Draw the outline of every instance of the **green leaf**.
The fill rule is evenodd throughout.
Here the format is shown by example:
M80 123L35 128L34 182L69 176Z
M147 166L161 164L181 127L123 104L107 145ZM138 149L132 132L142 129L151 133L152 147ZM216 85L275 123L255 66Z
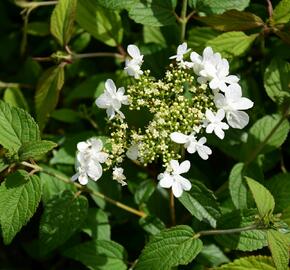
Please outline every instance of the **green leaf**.
M23 143L40 140L40 133L37 125L32 117L25 111L19 108L10 106L10 105L0 100L0 144L5 148L9 150L17 152Z
M84 225L82 230L94 239L101 240L110 240L111 238L110 224L109 223L108 216L103 210L95 208L89 208L87 218Z
M0 220L4 242L5 244L9 244L15 236L34 214L40 201L41 197L41 191L42 189L40 180L38 176L34 175L29 175L26 171L20 170L14 173L9 175L5 181L1 184L0 189Z
M223 31L242 31L257 28L262 27L264 23L261 18L252 13L233 10L224 13L220 15L214 15L206 17L199 17L196 19L210 26L215 29Z
M267 93L270 98L275 102L279 104L281 104L285 98L289 98L290 96L290 63L278 58L273 58L273 59L270 64L266 69L264 75L264 85Z
M258 209L259 213L262 218L272 215L273 211L275 207L275 202L273 197L271 194L264 186L250 178L246 177L246 180L254 199Z
M29 107L25 98L22 92L19 88L7 88L4 93L3 100L9 104L13 106L21 108L27 111L29 111Z
M134 198L135 202L139 205L147 202L155 190L155 186L154 182L150 179L149 180L145 180L140 183L137 188L134 194Z
M71 258L80 262L90 269L93 270L126 270L127 268L126 262L127 256L125 249L117 243L112 241L102 240L95 240L78 245L73 247L69 249L64 252L64 256Z
M202 250L199 254L197 258L197 261L203 263L201 264L208 266L212 266L210 267L221 265L221 264L230 262L230 261L224 253L217 245L213 244L208 244L210 245L204 245Z
M50 28L49 23L45 22L38 21L40 22L29 22L27 26L27 34L29 34L35 36L39 36L43 37L44 36L48 36L50 33Z
M185 265L192 261L202 249L202 243L200 239L194 238L194 232L189 226L183 225L172 227L172 228L163 230L158 234L154 235L149 242L145 247L142 252L140 256L136 266L136 270L149 270L147 269L156 270L170 270L172 267L180 265Z
M113 10L125 9L130 10L130 8L139 0L97 0L98 4L99 4L106 8Z
M278 114L274 114L272 115L267 115L260 119L256 122L254 124L250 129L248 135L247 142L243 145L242 152L243 157L244 155L244 160L251 159L253 154L263 154L270 152L276 149L281 146L286 139L289 131L289 124L287 120L282 118L282 116ZM258 148L259 152L257 153L256 152Z
M213 48L213 50L220 52L223 56L228 58L238 56L240 56L246 52L250 47L256 38L258 34L253 34L249 36L245 34L242 32L228 32L222 34L207 42L207 46L209 46Z
M271 258L270 257L262 256L249 256L251 257L246 257L239 259L237 259L233 262L214 269L215 270L276 270L276 269Z
M46 173L40 172L40 177L42 184L43 182L42 201L45 205L46 204L55 196L56 196L66 190L70 190L73 192L77 192L77 190L75 186L71 184L62 181L56 177L52 176L53 175L57 175L57 176L69 179L67 176L60 172L54 169L42 165L42 166L48 173L52 174L50 175Z
M161 232L162 230L166 228L165 225L162 220L161 221L158 217L152 216L147 216L144 218L140 218L139 221L140 226L147 232L152 235L154 235Z
M281 233L272 229L271 229L267 231L268 244L277 270L288 270L289 256L289 245L287 241L285 240L285 236Z
M220 217L220 212L219 207L213 192L208 189L204 184L199 181L195 180L191 180L192 186L190 191L183 193L179 200L186 208L189 212L199 220L205 220L209 222L212 227L216 227L216 219Z
M58 102L59 96L60 91L64 83L64 69L62 65L60 65L51 68L45 71L42 75L38 82L36 90L35 99L35 103L37 119L41 130L44 128L46 121L50 114L55 108Z
M45 254L51 251L66 242L80 227L84 221L87 215L88 207L88 203L87 198L83 196L77 195L70 191L65 191L55 196L49 201L46 204L40 223L40 234L39 234L42 252Z
M41 157L54 148L57 147L57 144L51 141L42 140L40 141L33 141L25 143L21 146L18 152L19 158L21 160L27 160L31 158L33 159L37 159Z
M227 248L232 250L253 251L262 248L267 245L267 241L266 234L265 230L252 229L252 230L243 231L239 233L229 234L223 234L215 236L215 238L219 244ZM246 210L236 210L231 212L224 215L218 220L217 227L220 229L225 229L240 228L250 226L254 224L256 220L256 216L257 212L256 209L248 209Z
M52 34L57 40L61 46L65 46L68 44L73 33L73 29L76 12L77 2L77 0L59 0L51 16L51 22L50 29Z
M265 185L269 191L270 191L273 196L275 200L275 212L281 212L287 208L290 207L290 183L289 178L290 180L290 174L288 173L283 173L276 175L269 180L265 182Z
M77 13L77 21L81 27L85 29L88 32L94 37L109 46L115 47L122 42L123 34L123 30L121 18L119 14L114 11L110 11L97 4L95 0L78 0Z
M80 121L81 119L80 114L72 109L62 108L63 109L59 109L52 112L51 116L52 118L62 122L69 123L75 123Z
M290 0L281 0L278 4L273 11L273 16L274 24L284 24L289 22L290 18Z
M250 164L246 166L245 165L244 163L237 163L232 169L230 174L229 177L229 189L232 201L237 209L244 209L248 208L248 204L249 196L246 182L245 181L245 176L251 177L259 180L263 180L263 174L261 168L255 163Z
M225 1L215 0L197 0L197 10L200 11L204 12L208 14L221 14L228 10L237 10L241 11L248 7L250 0L229 0Z
M129 12L129 17L138 23L151 26L162 26L175 24L174 9L176 4L176 0L145 0L139 2L132 6Z

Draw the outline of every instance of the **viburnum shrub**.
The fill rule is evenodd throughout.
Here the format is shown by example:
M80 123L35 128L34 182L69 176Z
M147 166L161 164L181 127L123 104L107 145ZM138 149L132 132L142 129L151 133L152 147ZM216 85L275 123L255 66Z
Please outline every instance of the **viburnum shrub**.
M206 269L227 270L289 270L290 217L289 130L290 100L290 0L272 1L226 0L58 0L40 1L16 0L0 2L1 33L0 38L0 174L0 269L16 269L169 270L173 269L196 270Z

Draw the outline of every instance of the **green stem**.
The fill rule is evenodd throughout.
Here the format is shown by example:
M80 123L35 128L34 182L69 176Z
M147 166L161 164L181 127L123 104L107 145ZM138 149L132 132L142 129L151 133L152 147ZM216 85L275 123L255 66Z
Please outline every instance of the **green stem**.
M103 194L94 190L88 188L88 187L80 185L79 183L73 182L69 179L61 175L56 174L48 171L37 165L29 163L24 161L25 162L21 162L21 164L34 170L43 172L44 173L54 177L68 184L72 184L73 185L80 190L89 193L98 197L126 211L136 215L140 217L146 217L146 213L143 212L122 203L110 198Z
M34 8L32 9L42 6L46 6L55 5L59 2L57 1L51 1L35 2L28 2L20 0L19 1L15 1L15 4L20 7L23 8L29 8L27 9Z
M185 38L186 29L186 25L188 20L186 16L187 12L187 0L183 0L182 5L182 7L180 19L179 21L181 25L181 35L180 39L182 43L183 42Z
M91 53L77 54L73 54L72 57L74 59L91 58L98 57L110 57L124 59L124 57L123 55L118 53L104 52L96 52L95 53Z

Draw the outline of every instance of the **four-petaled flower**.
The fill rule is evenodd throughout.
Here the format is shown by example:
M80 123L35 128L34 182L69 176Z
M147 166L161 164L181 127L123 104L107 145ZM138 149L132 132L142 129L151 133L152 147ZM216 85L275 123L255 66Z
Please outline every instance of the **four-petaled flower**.
M123 186L127 185L127 184L124 180L126 179L125 175L123 174L124 170L124 169L120 167L114 167L113 170L113 179L115 180Z
M239 84L232 84L226 88L224 95L220 93L216 93L214 97L214 101L217 108L224 110L226 114L226 118L229 125L234 128L241 129L245 127L249 123L249 118L248 114L243 111L252 107L254 103L249 99L242 96L242 92L241 88Z
M184 146L190 154L197 152L202 159L206 160L211 153L212 155L212 150L207 146L205 145L206 141L206 138L204 137L201 138L197 141L195 134L196 133L191 133L190 135L186 135L182 133L178 132L174 132L170 134L170 136L171 140L179 144L184 144Z
M125 118L124 114L120 111L122 104L125 105L129 105L128 98L125 94L124 96L125 91L124 87L122 87L117 90L117 89L113 80L109 79L108 79L105 84L105 89L104 93L99 96L96 100L96 105L100 108L106 109L107 116L108 116L110 120L114 117L116 112L120 115L121 118Z
M129 55L130 55L131 59L126 59L125 66L125 71L129 74L127 75L132 76L136 79L138 79L143 73L142 69L141 71L141 66L143 62L143 55L141 55L139 48L135 45L131 45L133 44L129 45L128 44L127 51Z
M92 138L84 142L79 142L77 145L78 152L77 152L75 165L77 173L71 177L73 181L78 179L81 185L86 185L88 182L89 177L96 182L102 175L102 167L100 163L104 163L108 157L108 153L102 152L103 144L101 140L96 138Z
M189 180L180 175L181 174L188 172L190 168L190 162L187 160L183 161L180 165L177 160L171 160L170 162L171 172L165 172L158 175L159 185L164 188L172 188L173 195L176 197L180 197L185 189L185 191L187 191L191 189L191 184Z
M225 134L223 130L225 130L229 129L229 125L221 121L225 118L225 112L223 109L219 109L215 115L212 111L211 111L207 109L205 114L208 122L206 128L206 133L210 133L214 132L220 139L223 139Z
M185 42L183 43L177 47L177 54L173 56L169 57L169 59L176 59L177 62L183 62L183 58L184 54L188 53L190 50L191 49L187 49L187 43Z

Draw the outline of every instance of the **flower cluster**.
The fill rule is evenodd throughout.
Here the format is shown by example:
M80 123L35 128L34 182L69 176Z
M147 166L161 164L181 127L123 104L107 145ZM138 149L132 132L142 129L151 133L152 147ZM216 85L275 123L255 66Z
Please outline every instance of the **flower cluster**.
M98 108L105 109L109 120L110 130L110 149L108 153L102 151L103 146L101 140L93 139L77 144L78 151L76 159L76 167L77 173L73 176L73 180L78 179L81 184L86 184L89 178L96 181L102 176L102 167L100 163L104 163L113 168L112 178L122 185L126 185L124 171L120 164L127 158L144 166L153 163L161 162L166 170L158 175L159 185L164 188L172 188L173 195L178 197L191 188L191 182L180 175L189 171L190 163L187 159L179 164L178 160L184 157L184 147L189 154L197 153L204 161L212 154L212 150L207 144L206 134L213 133L220 139L224 139L226 129L233 128L242 129L249 123L249 116L245 111L253 106L253 101L243 96L238 77L229 73L229 62L218 53L214 53L210 47L205 48L202 55L192 52L184 42L177 49L177 53L169 58L175 61L170 64L163 79L157 80L151 76L149 70L141 70L143 58L138 47L130 44L127 49L129 57L126 61L124 70L130 76L135 77L135 82L127 87L126 92L124 87L117 88L114 82L110 79L106 80L104 93L95 100ZM125 115L121 110L124 105L128 110L142 112L147 122L144 126L130 126L126 121Z

